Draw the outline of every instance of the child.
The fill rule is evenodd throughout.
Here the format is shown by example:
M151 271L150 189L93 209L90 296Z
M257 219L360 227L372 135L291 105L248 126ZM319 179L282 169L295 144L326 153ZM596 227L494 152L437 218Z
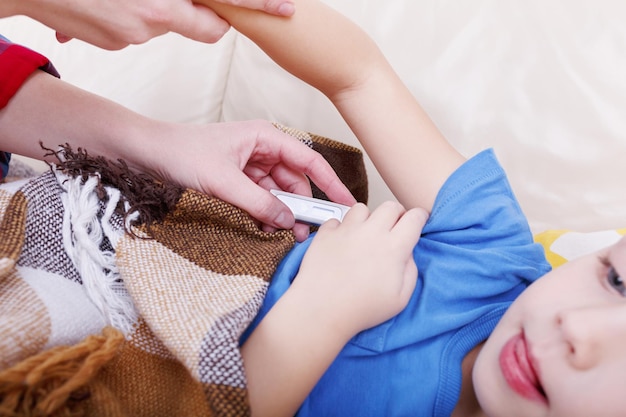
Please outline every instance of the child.
M413 253L419 272L416 286L405 308L396 316L362 332L374 320L393 316L382 287L407 288L407 262L402 255L408 241L388 236L408 227L421 228L415 209L402 214L399 208L386 204L369 215L365 208L357 204L340 225L333 221L322 226L316 237L293 249L275 275L263 310L243 347L253 415L346 416L592 416L619 416L626 411L623 376L626 371L626 288L618 276L626 267L626 241L557 269L525 290L550 269L539 246L535 245L525 219L491 150L484 151L467 161L451 148L393 71L373 42L351 22L316 0L297 0L297 14L286 22L204 1L290 72L322 91L338 108L401 203L407 208L422 207L431 213ZM382 217L386 218L385 230L362 232ZM370 285L381 297L367 298ZM400 307L402 295L394 306Z

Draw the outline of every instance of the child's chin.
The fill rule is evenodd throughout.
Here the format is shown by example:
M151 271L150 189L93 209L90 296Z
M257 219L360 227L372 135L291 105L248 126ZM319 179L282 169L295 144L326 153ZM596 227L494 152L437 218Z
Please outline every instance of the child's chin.
M493 345L488 339L477 358L473 368L472 375L473 384L476 397L482 409L488 417L510 417L510 408L501 410L503 404L502 381L500 375L498 356L492 352Z

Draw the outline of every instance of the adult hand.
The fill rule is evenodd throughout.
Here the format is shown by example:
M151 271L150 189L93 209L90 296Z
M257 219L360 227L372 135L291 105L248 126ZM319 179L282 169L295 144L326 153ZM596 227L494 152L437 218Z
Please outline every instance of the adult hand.
M77 38L102 48L112 50L121 49L131 44L141 44L157 36L170 32L175 32L192 39L203 42L213 43L219 40L228 30L230 25L206 6L196 4L189 0L3 0L0 4L0 18L19 14L28 16L56 30L58 41L63 42ZM236 4L241 7L262 10L268 13L283 16L291 16L295 11L293 0L217 0L224 3Z
M291 136L281 132L267 121L250 121L248 122L222 123L200 126L187 125L183 131L180 125L173 125L173 132L162 128L158 134L164 141L153 140L152 150L155 143L162 143L164 147L158 151L162 155L153 158L158 161L158 167L147 167L161 177L217 197L245 210L262 223L265 230L270 231L276 228L293 230L299 242L308 237L309 225L296 224L291 211L267 190L274 188L304 195L311 196L311 189L308 177L333 201L350 206L357 202L326 160L318 153ZM173 143L171 138L178 138L178 142Z
M133 170L155 174L162 179L218 197L245 210L262 223L266 230L274 228L293 229L297 239L302 240L308 236L309 226L295 223L292 211L267 190L274 188L310 196L311 190L307 176L331 199L344 205L353 205L356 201L328 163L320 154L266 121L254 121L198 125L163 122L145 117L113 102L83 90L38 70L27 81L0 112L0 141L2 150L35 158L42 158L42 150L37 139L27 140L23 138L42 138L45 147L53 149L66 142L75 149L80 147L87 150L93 155L100 155L111 160L124 159Z

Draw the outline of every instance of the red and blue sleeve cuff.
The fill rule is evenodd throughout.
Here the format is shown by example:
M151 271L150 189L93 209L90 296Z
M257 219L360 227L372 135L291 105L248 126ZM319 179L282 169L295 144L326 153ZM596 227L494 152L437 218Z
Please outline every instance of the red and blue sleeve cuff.
M37 69L41 69L59 78L58 73L47 58L40 54L22 46L0 40L0 75L0 105L0 109L6 106L8 102L15 94L30 75Z

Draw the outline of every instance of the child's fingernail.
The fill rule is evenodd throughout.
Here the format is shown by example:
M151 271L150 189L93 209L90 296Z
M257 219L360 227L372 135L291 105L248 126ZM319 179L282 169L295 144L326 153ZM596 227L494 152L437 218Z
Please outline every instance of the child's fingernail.
M417 208L418 212L420 215L424 223L427 222L430 216L430 215L427 210L426 210L422 208Z
M290 16L294 14L295 12L295 6L294 4L289 2L285 2L280 5L278 9L278 14L282 16Z

